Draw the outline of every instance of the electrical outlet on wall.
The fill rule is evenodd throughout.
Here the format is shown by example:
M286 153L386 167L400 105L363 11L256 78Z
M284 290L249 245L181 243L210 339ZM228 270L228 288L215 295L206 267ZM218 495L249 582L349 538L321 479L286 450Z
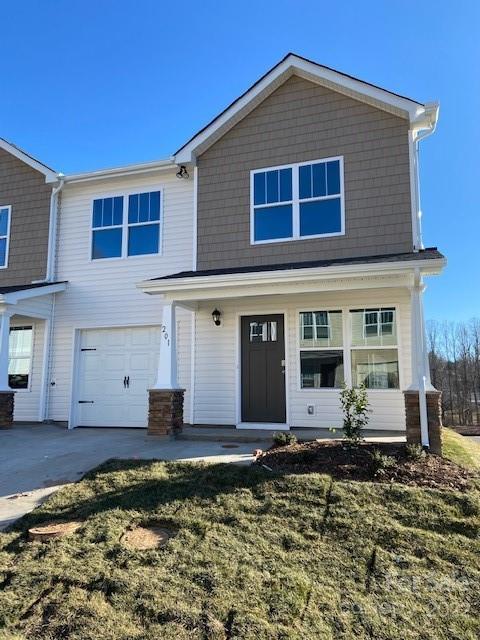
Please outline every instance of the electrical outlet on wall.
M311 404L309 405L307 405L307 415L311 416L315 415L315 405Z

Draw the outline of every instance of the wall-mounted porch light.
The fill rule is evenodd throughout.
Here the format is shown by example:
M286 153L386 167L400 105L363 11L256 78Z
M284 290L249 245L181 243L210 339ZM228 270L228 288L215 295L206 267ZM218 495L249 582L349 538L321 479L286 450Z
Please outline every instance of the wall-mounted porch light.
M221 319L221 313L216 307L212 313L212 315L213 321L216 326L220 326L221 322L220 317Z

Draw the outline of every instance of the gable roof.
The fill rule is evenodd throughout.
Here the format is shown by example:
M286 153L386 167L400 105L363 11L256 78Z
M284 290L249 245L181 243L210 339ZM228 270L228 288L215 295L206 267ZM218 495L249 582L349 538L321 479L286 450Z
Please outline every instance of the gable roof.
M47 183L52 182L56 182L58 179L58 173L53 169L49 167L15 145L0 137L0 148L41 173L45 176L45 180Z
M288 53L284 58L259 79L245 92L175 152L174 161L178 164L194 162L196 157L202 153L271 94L289 78L295 75L334 90L408 120L412 124L416 124L416 128L428 128L431 124L431 111L435 110L435 122L439 107L436 103L424 104L374 85L292 53Z

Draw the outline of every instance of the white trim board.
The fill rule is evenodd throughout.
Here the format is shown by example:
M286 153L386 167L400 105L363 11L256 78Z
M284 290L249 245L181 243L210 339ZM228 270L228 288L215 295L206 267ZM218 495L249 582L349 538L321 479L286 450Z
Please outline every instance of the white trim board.
M45 182L48 183L57 182L59 179L59 174L55 171L34 158L16 146L0 137L0 148L41 173L45 176Z

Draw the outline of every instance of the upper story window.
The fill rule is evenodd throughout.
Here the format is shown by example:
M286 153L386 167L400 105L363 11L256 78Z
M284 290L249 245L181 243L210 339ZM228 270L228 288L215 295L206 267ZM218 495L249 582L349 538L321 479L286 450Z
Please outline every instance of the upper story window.
M98 199L93 200L92 229L92 259L114 258L155 254L159 253L160 245L161 191L136 193L125 196L117 196Z
M252 244L309 238L342 235L344 230L343 157L333 158L251 171L251 240Z
M8 258L9 238L10 226L11 206L0 206L0 268L6 267L8 263Z

